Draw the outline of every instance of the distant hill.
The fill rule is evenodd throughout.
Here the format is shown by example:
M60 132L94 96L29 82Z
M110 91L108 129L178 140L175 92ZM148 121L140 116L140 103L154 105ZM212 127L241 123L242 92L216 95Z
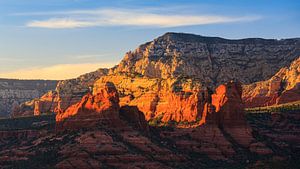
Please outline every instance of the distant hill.
M7 79L0 79L0 116L3 117L8 117L12 108L13 104L19 104L24 102L29 101L35 98L39 98L41 96L49 90L54 90L56 87L57 81L49 80L27 80Z

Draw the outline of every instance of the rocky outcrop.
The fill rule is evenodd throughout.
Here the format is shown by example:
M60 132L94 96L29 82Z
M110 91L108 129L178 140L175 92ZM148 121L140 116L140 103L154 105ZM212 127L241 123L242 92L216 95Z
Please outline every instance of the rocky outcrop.
M143 112L142 112L135 106L124 106L120 108L120 113L119 111L120 118L126 121L139 130L143 131L143 132L147 133L149 132L149 128L148 123L145 119Z
M82 97L92 88L95 81L104 76L120 76L121 80L124 73L133 79L149 79L149 83L157 83L153 81L172 81L175 79L188 79L202 88L209 87L213 89L219 85L236 78L244 84L247 84L268 79L281 68L290 64L296 58L300 55L300 39L289 39L279 40L252 38L248 39L231 40L213 37L207 37L196 35L180 33L166 33L166 34L140 46L134 52L128 52L120 63L116 66L110 69L102 69L82 76L78 78L59 82L56 89L57 97L53 100L58 100L50 110L64 111L71 105L80 101ZM174 106L168 106L168 104L156 104L165 102L166 103L173 102L177 104L192 105L198 104L199 96L199 91L169 92L165 92L165 96L159 96L155 93L147 92L147 88L139 90L146 92L139 99L133 99L136 101L150 100L143 104L139 103L131 103L134 105L138 105L139 109L146 113L146 119L152 118L158 114L152 112L160 112L165 113L163 120L166 121L172 120L179 121L194 121L198 116L196 112L189 117L183 117L181 111L192 111L197 112L195 106L185 108L189 110L178 109ZM132 99L132 94L127 93L125 98L121 97L121 105L127 101ZM40 101L35 111L42 113L50 109L38 108L43 101ZM120 87L115 83L120 93L127 86ZM176 111L175 116L163 110ZM185 104L182 101L178 102L178 100L186 100ZM151 87L150 85L145 87Z
M246 107L259 107L268 106L285 103L296 101L300 100L300 57L299 57L288 66L281 69L271 78L269 80L258 82L248 85L243 85L243 99L245 103Z
M225 84L221 85L216 89L216 93L212 95L212 103L215 107L215 112L211 113L212 118L210 119L212 124L217 124L218 128L221 132L224 137L228 137L233 139L235 143L245 148L252 147L252 151L257 151L258 147L267 151L264 152L273 153L262 144L253 144L255 139L253 138L251 129L248 125L246 121L244 110L244 104L242 100L242 87L241 83L232 81Z
M4 79L0 79L0 116L3 117L7 117L11 115L11 111L18 113L19 109L20 109L19 104L29 101L33 99L41 97L41 96L49 90L51 90L55 89L57 82L58 81L40 80L26 80Z
M276 73L281 68L290 64L296 58L300 55L300 43L299 39L289 39L279 40L254 38L235 40L231 40L214 37L207 37L196 35L180 33L166 33L166 34L152 41L142 45L133 52L128 52L120 64L111 70L111 72L133 72L147 77L162 78L164 79L178 77L190 77L199 79L205 86L214 87L234 79L240 80L243 84L247 84L268 79Z
M56 88L58 103L58 108L60 111L64 111L71 105L81 100L82 96L83 96L89 92L93 86L94 82L102 76L107 74L108 70L109 69L98 69L97 71L89 73L82 75L77 78L68 80L64 80L59 82Z
M212 103L215 107L215 111L217 115L217 118L219 126L229 126L245 124L245 122L244 105L241 97L242 95L242 88L241 83L237 82L230 82L225 84L224 84L217 87L216 92L216 93L212 95Z
M154 126L149 129L146 125L144 115L134 106L123 106L119 110L117 89L111 83L105 82L101 84L97 80L97 85L92 92L84 96L80 102L68 108L64 113L58 114L56 119L63 129L72 129L76 128L81 130L58 132L54 133L46 130L30 131L18 128L16 132L10 128L10 132L1 132L0 145L0 166L6 168L83 168L134 168L138 167L149 168L226 168L237 167L241 168L250 167L257 163L267 159L266 165L271 166L270 161L274 158L275 164L279 164L277 160L287 161L288 168L295 168L298 158L299 140L297 120L299 120L299 113L272 114L272 117L264 117L269 114L256 115L250 114L252 116L251 125L254 125L254 135L247 124L243 110L243 103L241 99L241 84L237 82L230 82L219 86L214 94L206 93L203 112L207 112L206 122L199 126L183 128ZM0 123L0 130L4 128L3 119ZM279 137L282 133L286 137Z
M82 75L77 78L73 79L59 81L55 89L56 90L52 89L42 96L41 98L33 100L29 103L21 104L18 112L12 113L16 116L25 115L23 114L32 115L37 115L51 113L56 113L60 111L64 111L70 106L80 101L82 97L90 91L92 87L95 80L108 73L108 69L99 69L93 72Z
M136 76L132 76L125 74L114 75L104 76L95 82L93 91L100 87L97 85L106 82L111 82L115 84L118 91L120 95L120 106L124 106L126 105L133 106L137 106L137 108L145 114L146 120L149 120L155 118L160 118L164 122L173 121L178 122L185 121L189 122L196 121L198 117L202 116L197 112L202 112L204 101L204 95L206 91L202 89L201 84L198 82L191 79L177 78L164 79L154 78L149 78Z
M99 83L99 88L91 93L86 94L81 100L81 101L73 105L72 105L63 112L59 112L56 116L57 128L58 130L63 129L75 129L82 128L95 127L99 121L103 121L111 123L115 123L117 125L119 118L119 97L116 89L113 83L103 83L100 85Z

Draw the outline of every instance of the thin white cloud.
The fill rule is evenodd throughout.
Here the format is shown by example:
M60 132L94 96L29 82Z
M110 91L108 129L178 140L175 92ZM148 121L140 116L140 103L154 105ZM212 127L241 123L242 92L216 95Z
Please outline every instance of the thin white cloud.
M86 27L95 26L94 23L90 22L76 20L72 19L64 18L54 18L44 21L32 21L27 24L28 27L33 27L50 28L61 28L59 29L65 28L69 28Z
M107 68L111 67L115 65L114 63L86 63L82 64L60 64L47 67L38 67L13 71L12 72L0 73L0 77L3 78L24 79L40 79L57 80L61 80L73 78L77 77L85 73L97 70L99 68Z
M113 9L99 9L95 10L77 10L73 11L40 13L35 13L35 15L48 15L52 17L42 20L34 20L27 23L26 26L30 27L47 28L57 29L74 28L90 27L101 26L135 26L158 27L172 27L185 26L198 25L213 24L222 23L239 22L252 21L257 20L261 18L260 16L231 16L213 15L209 15L187 14L188 15L170 13L166 14L162 12L158 13L148 9L142 10Z

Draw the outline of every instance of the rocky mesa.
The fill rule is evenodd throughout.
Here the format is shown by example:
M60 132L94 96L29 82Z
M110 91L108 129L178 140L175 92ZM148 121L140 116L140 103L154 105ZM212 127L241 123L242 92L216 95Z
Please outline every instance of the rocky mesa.
M137 106L145 115L147 120L159 118L163 121L190 122L200 118L203 107L202 102L209 91L214 89L219 85L235 79L246 85L251 86L250 84L265 80L271 77L283 67L290 65L292 61L298 58L300 54L300 43L299 39L287 39L279 40L252 38L248 39L232 40L214 37L206 37L197 35L178 33L167 33L162 36L155 39L138 47L135 51L127 53L122 61L116 66L110 69L100 69L94 72L83 75L75 79L60 81L57 86L55 91L49 92L39 99L34 101L29 107L22 107L20 112L30 112L37 115L49 112L58 112L65 111L68 107L81 100L82 97L97 86L97 81L101 82L113 82L120 94L120 106L127 105ZM248 103L255 94L247 92L251 87L246 86L243 97L244 101Z

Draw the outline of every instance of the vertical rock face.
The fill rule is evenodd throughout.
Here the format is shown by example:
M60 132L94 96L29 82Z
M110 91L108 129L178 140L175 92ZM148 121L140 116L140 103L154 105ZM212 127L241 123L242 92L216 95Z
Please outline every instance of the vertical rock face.
M52 113L56 111L55 109L57 106L58 101L57 98L57 93L54 91L49 91L49 92L45 94L39 99L34 101L34 115L40 115L46 113ZM43 111L43 112L41 111L42 109Z
M180 33L166 33L166 34L140 46L133 52L128 52L120 63L116 66L110 69L100 69L94 72L83 75L78 78L62 81L58 85L56 89L57 97L53 100L57 101L50 110L64 111L71 105L77 103L92 88L95 81L104 76L118 76L121 74L128 74L141 77L136 79L149 78L149 83L153 83L154 78L156 81L172 79L190 79L197 82L201 86L209 87L213 89L219 85L236 78L244 84L248 84L270 78L281 68L290 64L296 58L300 55L300 39L286 39L282 40L251 38L249 39L231 40L214 37L207 37L196 35ZM139 104L138 108L146 112L147 119L152 118L152 115L156 116L156 109L161 109L161 112L166 114L164 119L178 121L183 119L187 121L191 121L198 117L196 113L189 117L187 117L181 112L186 110L177 109L176 106L167 106L167 104L156 104L164 102L174 102L177 106L178 100L186 100L185 105L194 105L197 100L201 100L197 91L171 92L160 93L166 96L161 96L156 93L146 92L147 88L139 90L147 93L140 96L140 100L135 98L134 101L149 100L143 104L132 102L133 106ZM37 112L43 113L47 111L42 108L43 100L40 100L37 104L38 108L31 108ZM132 94L127 93L125 98L121 96L121 104L132 101ZM166 109L178 112L174 114L162 111ZM124 86L118 87L117 83L115 83L119 91L129 87ZM186 109L193 111L196 110L195 106ZM161 101L160 98L166 99ZM293 92L286 92L288 94ZM285 97L286 99L291 97Z
M196 121L198 117L201 117L201 113L203 108L204 100L204 96L205 90L202 90L202 87L200 83L191 79L179 78L160 79L158 78L133 77L125 74L121 75L113 75L105 76L96 81L94 85L94 92L98 87L98 83L101 84L105 82L111 82L115 84L118 91L120 95L120 105L122 106L126 105L133 106L137 106L139 110L143 112L147 120L155 118L161 118L162 122L174 121L178 122L185 121L189 122Z
M119 97L116 89L113 83L104 83L103 84L99 84L99 88L93 92L93 94L89 93L84 96L81 101L73 105L72 105L63 112L60 112L56 115L57 129L69 129L67 128L73 129L85 127L92 127L96 126L99 121L112 120L109 122L114 123L114 120L119 120Z
M299 39L294 39L276 40L255 38L249 39L231 40L214 37L205 37L197 35L178 33L168 33L160 37L139 47L133 52L127 53L124 58L118 66L111 70L111 72L134 72L148 77L165 78L180 77L178 76L198 78L204 84L210 87L214 87L234 79L240 80L243 84L247 84L264 80L271 77L281 68L290 64L296 58L300 55L300 43Z
M286 103L300 100L300 57L299 57L288 66L281 69L271 78L269 80L258 82L248 85L243 85L243 99L245 102L246 107L255 107L270 106L270 105Z
M140 130L144 132L149 132L149 128L148 123L145 119L143 112L142 112L135 106L124 106L120 108L120 115L121 119L123 119L130 123L131 123L131 125Z
M216 89L216 93L212 95L212 103L215 107L215 110L218 117L218 122L220 126L229 125L244 124L245 122L244 107L243 102L241 97L242 93L242 87L240 83L238 82L230 82L225 84L221 85Z
M4 79L0 79L0 116L5 117L7 117L12 114L10 114L12 110L18 113L20 108L19 104L29 101L35 98L39 98L40 97L49 90L51 90L55 89L57 82L58 81L36 80L24 80Z
M60 81L58 82L57 86L52 89L48 93L44 94L41 98L33 100L29 103L24 103L22 106L21 104L18 113L12 113L16 116L24 114L29 115L38 115L47 113L51 112L51 113L55 112L64 111L70 106L80 101L83 96L89 92L92 87L95 80L108 73L108 69L99 69L96 71L79 76L78 78Z
M65 111L69 106L81 100L82 96L83 96L89 92L93 85L95 81L96 80L102 76L107 74L108 70L109 69L98 69L97 71L85 74L74 79L60 81L57 86L56 89L57 95L58 105L57 109L61 111Z

